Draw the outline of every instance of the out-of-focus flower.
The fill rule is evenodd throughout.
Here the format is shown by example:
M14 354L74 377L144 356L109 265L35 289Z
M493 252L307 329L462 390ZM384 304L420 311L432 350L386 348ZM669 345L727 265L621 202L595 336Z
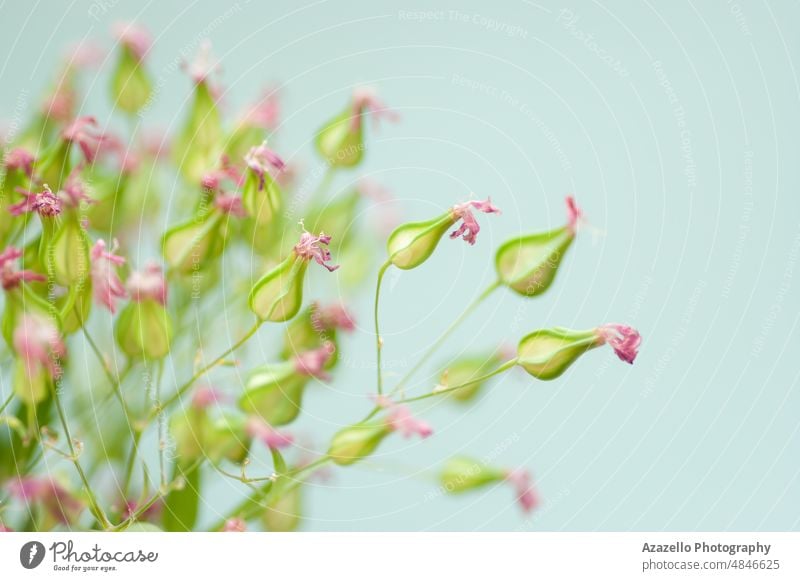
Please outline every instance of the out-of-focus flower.
M9 245L0 255L0 281L4 290L10 290L18 287L21 282L45 282L47 277L29 270L19 270L17 267L17 261L23 256L23 252L19 249Z
M299 242L294 248L294 251L297 256L308 261L312 259L320 265L324 267L331 273L340 267L337 265L332 265L326 264L332 259L330 251L326 248L331 242L331 236L320 233L317 237L308 232L303 232Z
M96 119L91 116L83 116L77 118L68 126L62 131L62 137L67 141L75 144L79 147L83 154L86 162L93 163L95 160L111 142L108 137L96 131L97 123Z
M316 349L304 352L299 354L293 358L294 365L297 372L303 375L314 377L328 381L331 377L325 372L325 368L335 349L334 343L328 341L322 346Z
M21 147L17 147L8 152L5 156L4 161L7 170L12 171L21 171L30 178L33 172L33 166L35 159L34 155L27 150Z
M327 305L322 305L315 303L312 307L310 315L311 324L315 331L320 332L338 330L340 329L349 332L355 330L355 321L352 315L342 303L335 303Z
M13 333L13 343L14 349L23 362L28 373L32 377L36 377L42 369L46 369L52 378L58 378L61 373L61 361L66 355L66 347L55 324L49 319L42 315L36 314L22 314Z
M213 55L211 41L205 38L200 45L194 59L190 62L186 61L182 62L182 67L197 84L206 83L211 75L220 70L220 63Z
M132 272L127 281L127 289L130 294L132 300L139 302L147 300L154 300L164 307L167 299L167 287L161 266L155 262L148 262L142 270Z
M271 131L276 128L280 120L280 108L279 97L277 89L273 87L268 87L263 93L262 97L247 110L242 119L242 124L253 126L265 131Z
M277 430L260 418L254 416L247 419L246 427L247 432L251 437L260 441L269 448L281 449L286 448L292 445L294 441L294 437L290 434L284 431Z
M456 456L447 460L440 475L440 480L443 491L449 494L460 494L479 489L494 484L507 483L511 485L515 492L515 497L522 510L527 513L536 508L539 502L529 472L523 469L506 470L493 467L482 461L463 456Z
M226 520L223 526L222 532L247 532L247 527L246 522L240 518L231 518Z
M96 201L88 194L86 185L81 176L82 166L76 166L64 182L62 189L57 194L60 199L67 206L73 208L80 208L82 203L95 203Z
M125 287L120 279L117 269L125 264L125 258L115 254L119 244L115 239L109 251L104 240L98 239L92 248L91 252L93 293L96 301L107 308L112 314L116 312L116 301L127 296Z
M115 331L117 342L128 356L146 359L160 359L169 353L173 332L171 317L165 308L167 297L167 286L160 265L150 261L142 271L134 271L128 278L126 287L131 299L121 312L117 320Z
M30 504L40 504L46 511L50 517L63 524L70 524L75 522L84 508L84 504L59 483L49 477L44 476L38 477L28 476L12 480L8 486L9 493L18 500Z
M508 472L505 479L514 487L517 500L523 511L527 513L535 509L539 503L538 495L534 489L530 473L526 470L516 469Z
M221 193L215 197L214 202L215 207L226 214L238 218L244 218L248 215L242 204L242 198L235 194L231 194Z
M117 40L130 50L133 56L139 61L143 60L145 56L152 47L152 37L148 30L142 26L136 23L122 22L117 22L112 27L112 31Z

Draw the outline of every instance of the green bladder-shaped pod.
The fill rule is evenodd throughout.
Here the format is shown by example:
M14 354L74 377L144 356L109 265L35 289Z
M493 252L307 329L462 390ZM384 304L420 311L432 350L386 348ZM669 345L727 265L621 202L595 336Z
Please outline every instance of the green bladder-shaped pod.
M182 274L187 274L206 269L211 261L223 253L225 241L222 232L223 213L213 211L192 218L187 221L172 227L163 235L162 250L165 260L169 267Z
M271 425L276 426L284 425L293 421L300 413L303 393L309 378L298 373L293 362L289 361L282 363L262 366L254 370L247 381L244 392L239 400L239 408L248 414L256 415Z
M499 281L521 295L531 297L544 293L552 284L564 256L574 240L578 221L580 217L580 211L572 198L568 196L567 201L569 219L568 224L563 227L546 232L520 236L507 241L499 248L496 254L495 263Z
M275 532L291 532L296 530L300 524L302 519L302 484L298 482L290 484L282 489L277 493L270 496L261 518L267 530Z
M507 471L489 466L484 462L464 456L457 456L447 460L443 467L439 477L441 485L447 493L457 494L480 488L490 484L505 481Z
M378 446L392 431L391 427L384 421L371 421L354 424L342 429L332 439L327 455L338 465L350 465L372 454Z
M215 417L206 416L203 431L203 451L212 463L217 463L224 459L237 464L243 463L249 454L252 438L248 432L246 425L246 418L241 414L229 412L224 412Z
M133 23L116 25L115 32L120 44L120 55L111 80L111 92L114 106L128 113L135 113L145 106L152 93L152 83L144 67L144 59L151 46L151 38L147 30Z

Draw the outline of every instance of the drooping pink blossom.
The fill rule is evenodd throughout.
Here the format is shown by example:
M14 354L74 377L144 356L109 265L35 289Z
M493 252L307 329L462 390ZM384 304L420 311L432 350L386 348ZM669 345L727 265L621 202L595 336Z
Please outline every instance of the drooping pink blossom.
M191 62L183 61L180 66L188 73L195 83L199 84L208 81L210 76L220 69L219 61L213 56L211 42L207 39L203 39L194 58Z
M142 61L152 46L152 37L148 30L136 23L118 22L112 26L112 32L116 39L128 48L138 61Z
M335 350L334 343L327 341L321 347L298 354L293 359L295 369L299 374L318 378L326 381L331 378L325 371L325 366L329 361Z
M351 313L340 303L336 303L323 306L318 303L312 304L311 319L311 323L314 330L320 333L339 329L350 332L355 329L355 321Z
M249 417L246 426L247 435L259 440L270 448L280 449L288 447L292 445L294 441L294 437L289 433L277 430L260 418L256 417Z
M450 239L461 237L471 245L475 244L480 227L472 211L474 209L487 214L492 213L501 214L500 210L491 203L491 199L487 198L485 201L473 200L454 206L451 211L454 221L462 220L461 226L450 234Z
M371 87L358 87L353 91L352 104L352 130L357 131L361 126L363 114L369 114L372 118L376 126L382 118L392 121L399 120L399 115L387 107L385 103L379 99L375 90Z
M236 194L222 193L216 196L214 200L215 206L224 213L237 218L246 218L248 214L243 206L241 196Z
M192 405L197 409L205 409L213 405L218 405L228 400L228 396L223 392L218 389L211 386L204 386L196 390L192 398Z
M629 326L620 324L607 324L598 328L597 332L600 339L611 346L619 358L623 361L632 365L638 353L642 338L639 332L635 329Z
M506 474L506 480L514 487L516 498L523 511L527 513L536 508L539 504L539 498L533 485L530 473L526 470L519 469L510 471Z
M83 41L73 45L68 50L65 59L66 66L70 68L80 69L95 68L102 64L105 54L104 49L97 43L90 41Z
M55 120L60 123L68 123L74 116L78 95L68 80L64 77L55 88L52 93L47 96L41 107L42 113L49 119Z
M318 237L304 231L297 245L294 246L294 251L297 256L306 260L314 259L319 264L326 268L328 271L332 272L339 268L339 265L330 265L326 263L332 259L329 249L321 247L321 245L330 245L331 237L321 232Z
M233 165L227 155L222 155L220 161L219 167L209 171L201 178L201 185L204 190L211 192L219 191L226 180L238 187L242 184L244 177L238 168Z
M263 95L257 102L250 107L244 115L242 120L243 124L252 126L267 131L272 131L277 127L280 117L280 107L277 88L273 87L269 87L263 91Z
M114 254L118 248L118 242L114 240L112 248L108 251L104 240L98 239L91 250L91 275L93 287L93 294L96 301L107 308L112 314L116 312L116 301L127 296L125 288L116 269L125 264L125 258Z
M28 270L17 270L17 262L23 255L22 250L12 246L8 246L0 255L0 281L4 290L10 290L19 286L20 282L30 282L34 281L43 282L47 280L45 276Z
M63 130L62 134L63 138L70 142L78 145L88 163L93 163L95 160L103 151L114 147L115 143L111 138L100 133L96 129L98 124L95 118L91 116L83 116L77 118L68 126Z
M565 200L567 206L568 222L567 227L574 235L577 231L578 227L583 219L582 211L577 205L573 196L567 196Z
M39 504L54 518L64 524L74 523L84 508L84 504L57 482L48 476L27 476L12 480L7 487L10 494L19 501L31 504Z
M259 178L259 191L262 190L265 184L265 177L268 173L272 177L273 172L278 173L282 171L285 167L285 163L280 156L268 147L266 141L261 144L251 148L245 157L245 161L247 165Z
M223 526L222 532L246 532L247 530L246 522L240 518L231 518L226 520Z
M66 348L54 323L44 315L24 314L18 321L13 333L13 344L15 352L20 356L30 377L36 377L42 368L46 369L54 379L61 375L61 367L60 362L66 354Z
M59 197L68 207L79 208L83 202L93 204L97 201L89 196L86 185L80 174L83 166L79 165L74 168L65 181L63 187L58 193Z
M131 273L127 281L127 289L132 300L139 302L146 300L154 300L162 305L166 305L167 295L167 285L160 265L154 262L149 261L142 270Z
M388 409L388 415L386 421L389 428L394 431L398 431L403 437L408 438L414 435L418 435L422 438L426 438L433 434L433 428L428 423L413 416L409 407L405 405L393 404Z
M5 525L1 522L0 523L0 533L7 532L14 532L13 529L10 528Z
M29 177L31 177L33 172L33 164L35 160L33 154L21 147L17 147L8 152L5 156L4 161L7 170L11 171L16 170L21 170Z
M60 214L62 210L63 204L59 197L54 194L45 183L43 192L34 192L18 188L15 190L23 196L23 200L12 205L8 206L8 210L12 215L17 216L31 212L37 212L42 218L51 218Z

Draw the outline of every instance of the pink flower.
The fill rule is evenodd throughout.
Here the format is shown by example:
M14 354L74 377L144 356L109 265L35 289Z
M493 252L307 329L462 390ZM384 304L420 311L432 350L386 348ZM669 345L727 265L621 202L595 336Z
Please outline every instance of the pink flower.
M219 167L206 173L201 180L201 185L204 190L217 191L225 180L229 180L238 187L243 182L243 176L236 167L232 165L227 155L222 155Z
M167 286L160 265L154 262L148 262L142 271L135 271L128 277L127 288L132 300L139 302L146 300L154 300L162 305L166 305L167 293Z
M192 405L197 409L205 409L215 404L218 405L228 399L224 393L214 387L208 386L198 388L195 392L192 399Z
M18 500L27 503L40 503L52 517L65 524L74 523L83 508L83 503L77 499L59 483L49 477L37 477L29 476L13 480L8 487L9 493Z
M325 263L331 260L331 256L330 252L327 248L323 248L319 245L329 245L331 238L323 233L316 237L308 232L303 232L299 242L294 248L294 251L297 256L306 260L314 259L319 264L326 268L331 273L340 267L337 265L332 266Z
M389 428L395 431L399 431L403 437L408 438L416 434L422 438L426 438L433 434L433 428L425 421L415 418L408 407L404 405L392 404L389 408L389 414L386 421Z
M92 163L104 149L108 149L109 145L114 146L113 140L93 130L98 126L96 119L90 116L84 116L76 118L62 133L63 138L72 143L76 143L80 148L87 162Z
M9 290L17 287L21 282L36 281L43 282L47 280L45 276L28 270L17 270L17 260L23 256L23 252L19 249L9 245L0 255L0 281L4 290Z
M23 148L17 147L7 153L5 156L4 163L8 171L17 170L21 170L29 177L31 177L33 172L33 164L35 160L34 156L29 152Z
M257 439L261 441L270 448L281 449L292 445L294 439L292 435L285 432L278 431L270 425L261 419L256 417L252 417L247 420L246 430L249 436Z
M73 67L78 69L93 68L99 67L104 59L105 53L104 49L96 43L89 41L85 41L71 46L68 52L65 60L67 67Z
M355 329L355 322L353 317L341 303L328 305L324 307L316 303L312 306L311 319L312 326L318 333L340 329L350 332Z
M211 43L208 39L204 39L201 43L197 53L194 59L191 63L184 61L181 66L191 77L195 83L199 84L207 81L211 74L219 71L219 62L213 55L211 49Z
M484 213L492 213L501 214L500 210L491 204L491 199L487 198L484 202L476 200L470 201L454 206L451 211L454 221L462 220L461 226L450 234L450 238L454 239L460 236L471 245L475 244L477 235L480 231L480 227L472 212L472 208Z
M78 96L70 84L63 78L51 95L46 99L42 105L42 111L47 118L55 120L61 123L67 123L74 117L74 113Z
M41 315L24 314L18 322L13 334L13 344L15 352L20 356L25 364L27 372L30 377L35 377L41 368L47 369L53 378L58 378L61 373L60 361L66 354L66 349L57 328L52 321Z
M566 201L568 216L568 228L574 235L577 231L579 224L583 221L581 209L576 204L574 197L570 196L566 196Z
M113 35L133 53L137 60L142 61L147 52L151 49L152 43L152 38L149 32L143 27L135 23L131 23L117 22L112 27Z
M352 112L352 130L357 131L361 126L361 120L364 113L368 113L372 116L375 126L383 118L393 121L396 121L399 117L396 113L390 110L378 97L374 89L370 87L360 87L355 89L353 93Z
M325 366L335 351L335 347L332 342L326 341L324 345L316 349L303 352L294 357L294 363L295 369L299 374L318 378L326 381L331 378L324 370Z
M248 215L242 204L242 198L235 194L226 194L222 193L215 197L214 202L215 206L224 213L237 218L246 218Z
M24 199L18 203L8 206L8 210L12 215L17 216L34 211L44 218L51 218L60 214L62 210L62 202L45 184L43 192L36 193L19 188L15 191L23 195Z
M93 285L93 292L95 300L106 307L112 314L116 312L116 300L126 298L126 291L116 269L125 264L125 258L114 254L118 247L118 243L115 239L111 250L106 250L106 242L99 238L91 250L91 259L92 263L91 274Z
M268 131L273 131L279 122L280 110L277 88L271 87L265 90L261 99L250 108L244 116L243 123L249 125Z
M68 207L79 208L82 202L95 203L96 201L88 195L85 184L80 175L82 168L81 164L72 171L65 181L62 190L59 191L60 198Z
M247 530L246 523L243 519L239 518L229 518L224 524L223 528L223 532L246 532Z
M14 532L13 529L10 528L6 526L1 522L0 523L0 532Z
M639 347L641 343L641 335L637 330L629 326L618 324L606 324L597 329L598 336L603 342L607 343L612 347L619 358L632 365L637 355Z
M539 502L538 495L533 486L531 476L529 472L525 470L514 470L507 473L506 479L515 489L516 498L524 512L529 512L538 506Z
M268 148L266 142L261 143L263 144L251 148L245 157L245 161L248 167L260 178L259 187L259 191L263 189L265 181L265 175L272 175L271 171L280 172L285 168L285 163L274 151Z

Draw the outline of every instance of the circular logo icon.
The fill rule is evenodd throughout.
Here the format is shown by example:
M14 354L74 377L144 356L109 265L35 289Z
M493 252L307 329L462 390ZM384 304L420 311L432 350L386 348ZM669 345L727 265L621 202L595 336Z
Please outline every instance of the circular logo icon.
M33 569L39 566L45 557L45 548L43 544L37 541L30 541L23 545L20 551L20 562L23 567L27 569Z

